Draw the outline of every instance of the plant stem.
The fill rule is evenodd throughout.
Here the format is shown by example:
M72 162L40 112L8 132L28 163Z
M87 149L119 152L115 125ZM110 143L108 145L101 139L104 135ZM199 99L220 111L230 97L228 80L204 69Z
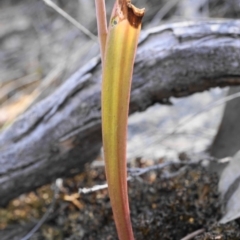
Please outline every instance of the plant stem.
M102 63L103 65L104 59L105 49L107 36L108 32L107 27L106 15L105 0L95 0L96 12L97 19L98 33L99 38L100 42L100 47Z
M112 13L107 40L103 71L102 98L102 125L105 168L108 185L108 189L112 207L115 222L118 234L119 240L134 240L134 237L131 222L129 209L127 185L126 151L127 128L129 105L129 101L133 67L138 40L139 33L141 28L141 21L145 10L136 9L129 1L120 0L115 3Z

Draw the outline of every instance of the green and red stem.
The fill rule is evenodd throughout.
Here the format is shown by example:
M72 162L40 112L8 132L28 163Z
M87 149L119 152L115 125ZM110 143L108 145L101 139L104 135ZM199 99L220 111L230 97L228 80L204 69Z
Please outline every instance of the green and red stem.
M113 9L105 47L103 51L102 59L104 59L103 66L102 101L102 127L105 167L108 185L108 189L118 234L120 240L130 240L134 239L131 222L129 209L127 185L126 151L127 129L131 83L135 56L141 25L141 21L145 10L136 9L129 1L118 0L115 4Z

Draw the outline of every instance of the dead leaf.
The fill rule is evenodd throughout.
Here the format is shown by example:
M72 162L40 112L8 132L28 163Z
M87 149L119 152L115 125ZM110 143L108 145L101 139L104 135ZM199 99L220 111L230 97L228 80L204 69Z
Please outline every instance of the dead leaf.
M221 195L222 201L223 216L221 220L220 219L220 223L226 223L236 219L240 217L240 151L238 151L224 170L221 175L218 187L219 191Z

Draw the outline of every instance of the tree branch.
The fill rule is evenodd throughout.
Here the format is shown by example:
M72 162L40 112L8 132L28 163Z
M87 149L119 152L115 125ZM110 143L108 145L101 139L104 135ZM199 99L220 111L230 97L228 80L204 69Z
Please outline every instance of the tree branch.
M25 192L47 183L60 176L67 176L75 174L83 170L84 163L92 161L99 153L101 145L101 135L100 96L101 74L100 57L93 59L73 75L50 96L37 104L24 114L18 118L14 124L0 135L0 205L4 205L11 199ZM130 106L130 113L144 110L156 102L163 102L171 96L180 97L203 91L215 86L240 85L240 21L229 20L225 21L212 20L200 22L186 22L164 25L142 33L135 64Z

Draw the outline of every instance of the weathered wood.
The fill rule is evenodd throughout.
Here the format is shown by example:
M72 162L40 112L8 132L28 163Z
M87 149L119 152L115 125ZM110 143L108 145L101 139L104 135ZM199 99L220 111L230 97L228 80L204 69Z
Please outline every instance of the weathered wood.
M4 205L11 199L23 193L49 182L58 177L67 176L82 171L84 163L92 161L99 153L101 145L101 130L100 103L101 71L100 58L96 57L73 75L49 97L35 105L28 111L17 119L15 123L8 129L0 134L0 205ZM171 96L180 97L203 91L215 86L240 85L240 21L216 21L192 22L185 22L165 25L142 33L135 64L131 97L130 112L142 111L156 102L163 102Z

